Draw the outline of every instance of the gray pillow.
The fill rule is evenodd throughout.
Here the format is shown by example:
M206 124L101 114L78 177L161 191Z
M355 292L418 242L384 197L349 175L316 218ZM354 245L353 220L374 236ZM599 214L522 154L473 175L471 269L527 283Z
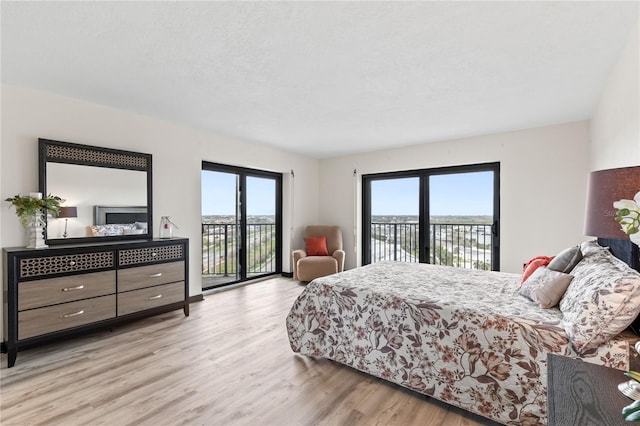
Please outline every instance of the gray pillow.
M548 270L549 269L567 274L571 272L576 265L582 260L583 256L582 252L579 245L568 248L559 253L547 266Z
M556 306L560 301L574 276L551 270L544 266L537 268L534 272L523 284L520 288L519 293L527 297L538 304L541 307L547 309Z

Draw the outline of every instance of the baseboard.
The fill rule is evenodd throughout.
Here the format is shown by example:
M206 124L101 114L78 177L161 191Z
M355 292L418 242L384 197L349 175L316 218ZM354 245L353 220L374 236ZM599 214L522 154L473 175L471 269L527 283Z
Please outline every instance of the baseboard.
M291 272L283 272L280 274L284 277L291 278L293 278L293 273Z
M203 294L197 294L199 295L190 296L189 299L189 300L190 305L191 303L200 302L204 300Z

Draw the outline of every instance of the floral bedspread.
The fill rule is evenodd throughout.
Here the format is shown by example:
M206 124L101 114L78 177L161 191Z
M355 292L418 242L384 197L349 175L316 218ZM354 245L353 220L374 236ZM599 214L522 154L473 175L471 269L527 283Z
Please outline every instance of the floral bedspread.
M330 359L504 424L533 425L546 423L547 352L578 358L561 326L562 314L557 308L541 309L533 302L517 293L521 277L517 274L481 271L423 264L395 262L381 262L312 281L295 301L286 321L291 348L301 354ZM582 358L586 361L625 370L628 364L628 343L619 336Z

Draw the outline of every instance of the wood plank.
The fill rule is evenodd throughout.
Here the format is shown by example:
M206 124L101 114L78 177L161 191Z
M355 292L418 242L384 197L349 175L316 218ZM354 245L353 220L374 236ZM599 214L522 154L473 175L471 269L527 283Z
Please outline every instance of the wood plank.
M287 278L276 278L205 296L205 301L191 305L191 315L187 317L176 311L124 325L109 332L100 332L20 352L20 362L10 369L6 368L6 354L2 354L0 418L1 425L89 425L326 425L478 425L495 423L325 359L316 359L295 354L291 351L286 333L285 318L294 299L304 288L302 284Z

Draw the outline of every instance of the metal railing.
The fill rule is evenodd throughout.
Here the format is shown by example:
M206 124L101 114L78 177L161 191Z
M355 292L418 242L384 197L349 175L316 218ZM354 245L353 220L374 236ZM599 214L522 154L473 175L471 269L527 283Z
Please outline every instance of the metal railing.
M418 248L419 246L419 229L417 223L375 223L371 222L371 259L372 263L382 260L389 260L409 262L418 262L419 256Z
M203 252L202 257L202 276L235 276L237 272L237 257L239 229L237 223L221 224L202 224L202 230ZM276 271L276 224L247 224L247 274L252 275L269 273Z
M476 269L491 270L491 260L493 237L491 224L475 224L437 223L430 225L429 244L430 248L428 257L429 263ZM371 245L370 250L372 263L383 260L391 260L409 262L419 262L419 227L417 223L390 223L371 222Z
M429 246L430 244L429 263L477 269L491 270L491 248L493 240L491 224L465 224L443 223L430 225ZM418 263L419 259L419 225L415 223L377 223L371 223L371 262L389 260ZM237 272L237 247L238 225L234 223L228 224L202 224L203 255L202 260L202 276L221 277L235 276ZM275 224L247 224L247 275L253 275L269 273L276 270Z

